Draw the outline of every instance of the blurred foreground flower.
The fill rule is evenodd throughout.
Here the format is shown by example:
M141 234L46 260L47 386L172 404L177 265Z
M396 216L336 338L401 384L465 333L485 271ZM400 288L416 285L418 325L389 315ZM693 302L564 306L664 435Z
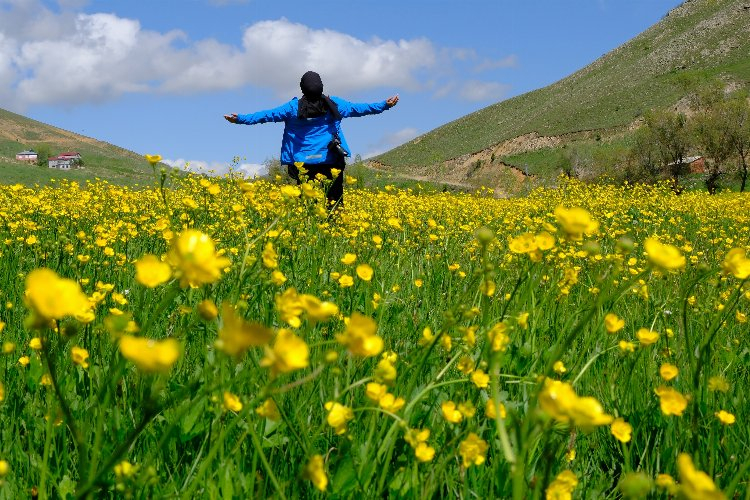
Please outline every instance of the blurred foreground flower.
M77 282L70 279L59 277L54 271L41 267L30 272L26 279L25 302L42 320L60 319L70 316L76 316L86 313L91 309L89 301Z
M681 496L690 500L717 500L724 499L725 495L719 490L711 478L706 473L696 469L692 459L687 453L681 453L678 457L677 462L681 483L679 487L679 492Z
M216 251L214 242L208 235L193 229L189 229L182 232L176 239L167 257L168 262L175 268L180 279L181 286L198 286L213 283L220 279L222 270L230 265L229 259L220 255Z
M145 373L168 372L179 357L180 352L179 343L174 338L168 338L164 340L158 341L151 339L127 335L123 335L119 341L119 350L124 357L134 363L139 370Z

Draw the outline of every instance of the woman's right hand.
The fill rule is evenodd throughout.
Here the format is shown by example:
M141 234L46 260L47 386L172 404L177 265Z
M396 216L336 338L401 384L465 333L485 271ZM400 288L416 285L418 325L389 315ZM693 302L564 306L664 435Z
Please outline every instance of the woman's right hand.
M397 95L387 98L386 101L386 102L389 108L393 107L394 106L398 103L399 99L399 96Z
M224 118L228 121L232 123L238 123L238 117L237 113L230 113L232 114L224 115Z

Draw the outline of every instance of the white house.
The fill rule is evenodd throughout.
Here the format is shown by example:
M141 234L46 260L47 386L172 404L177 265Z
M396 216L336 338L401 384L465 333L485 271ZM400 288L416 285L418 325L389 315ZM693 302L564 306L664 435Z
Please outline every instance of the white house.
M17 153L15 157L16 160L25 162L34 163L38 160L38 155L35 151L31 150L27 150Z
M81 159L81 155L76 152L65 152L53 157L48 158L48 167L51 168L63 169L67 170L76 167L80 164Z

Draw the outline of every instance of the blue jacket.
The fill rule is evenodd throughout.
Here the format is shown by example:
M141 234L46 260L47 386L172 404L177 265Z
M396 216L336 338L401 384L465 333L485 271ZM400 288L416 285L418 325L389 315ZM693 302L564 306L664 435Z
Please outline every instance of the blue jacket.
M282 142L280 160L281 164L292 164L296 162L302 162L308 164L337 163L337 158L329 151L328 146L333 137L334 130L338 135L342 146L351 156L351 151L341 130L341 120L334 121L329 112L325 116L305 119L298 119L298 100L296 97L288 102L276 108L249 114L242 114L237 116L237 123L250 125L269 122L286 122ZM364 116L372 114L378 114L389 108L385 100L377 103L352 103L332 95L330 99L337 104L339 112L343 118Z

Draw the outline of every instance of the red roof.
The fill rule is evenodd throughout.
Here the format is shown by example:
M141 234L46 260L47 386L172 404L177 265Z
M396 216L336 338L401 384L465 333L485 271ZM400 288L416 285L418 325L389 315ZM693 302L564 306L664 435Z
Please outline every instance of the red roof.
M70 157L79 156L81 155L77 152L63 152L58 155L58 157Z

